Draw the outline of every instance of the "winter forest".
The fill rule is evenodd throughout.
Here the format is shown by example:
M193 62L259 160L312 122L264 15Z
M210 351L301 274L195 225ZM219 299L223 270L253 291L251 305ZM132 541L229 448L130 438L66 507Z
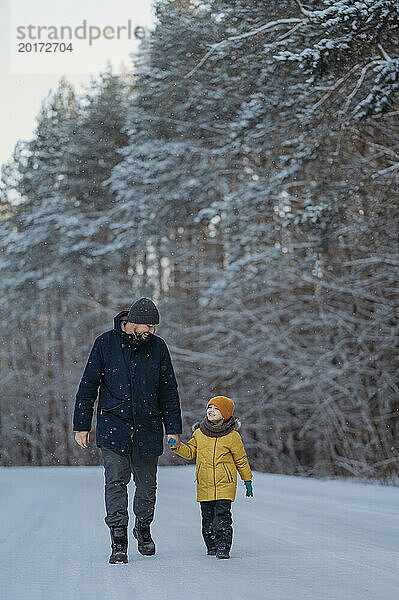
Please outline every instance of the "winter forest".
M143 295L153 298L160 308L161 322L157 331L168 343L179 385L186 440L212 394L233 397L251 465L258 471L313 476L348 476L394 483L399 467L398 295L399 73L399 5L397 0L323 0L264 2L252 0L162 0L155 4L157 23L138 55L132 56L130 68L117 75L108 64L83 94L77 95L65 76L42 102L33 138L17 142L11 160L2 166L0 197L1 465L59 465L101 464L95 443L84 453L73 440L72 413L78 384L95 336L113 327L113 316Z

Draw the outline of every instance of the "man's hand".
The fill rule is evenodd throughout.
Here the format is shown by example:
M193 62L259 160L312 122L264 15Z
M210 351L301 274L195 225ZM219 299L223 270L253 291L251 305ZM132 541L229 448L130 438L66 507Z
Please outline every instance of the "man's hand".
M178 449L181 443L180 440L180 434L169 434L165 437L167 437L167 443L172 439L176 440L177 443L174 445L170 446L172 450Z
M90 432L88 431L76 431L75 434L75 440L81 447L86 448L88 447L90 440Z

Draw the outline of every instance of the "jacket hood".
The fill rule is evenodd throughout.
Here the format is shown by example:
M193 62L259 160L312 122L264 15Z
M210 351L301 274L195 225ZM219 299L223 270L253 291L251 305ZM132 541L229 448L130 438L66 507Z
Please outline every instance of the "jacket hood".
M126 317L122 320L127 321L128 310L124 310L120 312L114 317L114 329L119 333L123 335L129 335L122 331L121 324L121 317Z

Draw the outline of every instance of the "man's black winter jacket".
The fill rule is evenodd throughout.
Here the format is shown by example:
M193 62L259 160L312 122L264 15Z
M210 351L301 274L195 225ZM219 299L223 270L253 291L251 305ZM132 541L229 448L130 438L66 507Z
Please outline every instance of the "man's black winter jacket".
M182 426L180 404L176 380L168 348L164 340L158 336L152 334L146 342L136 342L121 329L120 319L129 313L122 310L114 319L114 329L106 332L96 338L88 359L76 396L73 424L74 431L90 431L91 427L94 405L99 390L99 400L97 410L96 445L111 448L123 454L130 452L132 436L136 437L141 458L161 455L163 451L163 423L167 434L182 433Z

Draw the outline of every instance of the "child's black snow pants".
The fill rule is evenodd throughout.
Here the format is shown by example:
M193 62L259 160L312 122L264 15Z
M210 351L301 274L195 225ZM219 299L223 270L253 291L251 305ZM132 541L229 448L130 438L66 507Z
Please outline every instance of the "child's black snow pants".
M204 501L200 502L202 518L202 533L205 544L208 550L221 549L225 549L229 551L232 543L233 531L232 527L231 500L220 499L222 500Z

